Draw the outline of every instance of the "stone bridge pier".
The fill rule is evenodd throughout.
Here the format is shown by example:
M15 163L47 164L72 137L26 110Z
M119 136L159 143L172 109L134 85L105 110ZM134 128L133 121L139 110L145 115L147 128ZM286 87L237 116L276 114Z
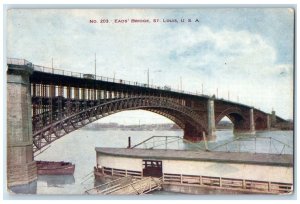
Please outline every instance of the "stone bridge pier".
M203 112L208 113L202 118L204 119L200 122L204 125L202 126L197 126L189 124L190 123L185 124L184 133L184 139L191 141L200 141L204 139L204 135L210 138L214 138L216 136L215 113L214 100L212 99L208 99L206 103L205 109L207 109Z
M256 129L261 130L268 130L270 126L270 120L268 115L265 116L265 118L257 113L257 117L255 117L255 112L253 107L249 107L242 109L223 107L219 103L215 108L215 102L214 98L211 98L206 101L205 109L202 109L202 113L204 116L201 122L203 126L197 126L189 124L185 124L184 133L184 138L190 141L199 141L203 140L204 134L208 138L216 138L216 125L222 118L226 116L230 119L234 126L233 130L235 134L255 134Z
M37 170L35 161L33 160L32 123L30 86L29 77L33 70L30 66L21 65L17 66L9 67L7 74L7 186L10 187L28 184L37 179Z
M240 120L236 119L233 120L234 128L234 133L241 134L255 134L256 132L255 127L254 116L254 112L253 108L248 109L250 110L245 111L244 116L244 118Z

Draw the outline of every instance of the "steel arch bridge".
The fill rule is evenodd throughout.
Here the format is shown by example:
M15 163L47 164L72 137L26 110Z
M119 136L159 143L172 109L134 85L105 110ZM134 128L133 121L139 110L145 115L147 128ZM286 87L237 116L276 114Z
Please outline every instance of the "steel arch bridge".
M25 119L21 119L21 123L13 117L11 117L12 123L18 123L21 128L28 127L30 136L32 140L33 152L40 150L54 141L73 131L83 127L88 124L104 117L121 111L138 109L150 111L166 117L173 121L184 130L184 138L190 140L195 141L202 140L203 134L210 135L215 135L215 126L222 118L226 116L233 122L235 131L240 132L253 132L256 130L266 130L275 124L284 120L274 114L271 115L247 105L234 102L205 95L175 90L168 87L160 87L117 79L72 72L35 65L25 60L15 59L11 58L7 60L8 70L8 94L13 95L16 90L22 93L16 97L21 97L17 104L10 96L8 102L13 103L12 108L8 107L8 111L19 105L23 109L28 109L28 113L24 113L24 118L30 118L30 124L26 124Z
M49 111L38 114L33 117L33 150L35 151L39 150L49 144L65 135L84 126L102 118L121 111L128 110L134 110L141 109L151 111L162 115L172 120L182 128L184 128L184 120L190 120L192 124L197 126L199 130L204 130L202 122L203 121L202 116L196 113L190 108L179 104L167 98L148 96L142 96L138 97L122 98L103 101L98 101L85 107L86 103L81 103L76 100L62 100L65 99L61 97L49 99L35 97L33 100L33 106L39 101L44 100L48 101L52 100L56 104L62 103L62 111ZM47 105L47 102L42 104Z
M34 158L34 152L43 152L43 148L60 138L92 122L112 114L122 111L139 109L153 112L166 117L173 121L183 129L185 139L192 141L198 141L203 138L204 134L214 136L216 131L215 124L226 116L233 122L235 132L252 133L256 130L267 130L285 121L274 113L268 114L253 107L243 104L210 96L175 90L168 87L161 87L99 76L78 73L35 65L28 61L20 59L8 58L7 63L7 181L9 187L29 183L37 179L37 168Z

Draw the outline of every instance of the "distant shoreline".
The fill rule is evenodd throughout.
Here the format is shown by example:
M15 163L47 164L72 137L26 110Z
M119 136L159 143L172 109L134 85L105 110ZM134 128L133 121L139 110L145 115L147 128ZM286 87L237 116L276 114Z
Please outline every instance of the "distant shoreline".
M124 125L116 123L93 123L83 128L86 129L98 131L113 130L121 130L140 131L147 131L160 130L169 131L182 130L179 126L173 123L156 124L152 124ZM233 127L232 123L226 121L218 124L216 128L218 130L228 130L233 129Z

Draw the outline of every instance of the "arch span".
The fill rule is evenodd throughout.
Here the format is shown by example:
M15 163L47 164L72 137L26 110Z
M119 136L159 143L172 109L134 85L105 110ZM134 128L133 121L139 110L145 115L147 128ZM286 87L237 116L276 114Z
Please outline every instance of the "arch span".
M118 112L126 110L130 110L145 109L156 111L157 113L161 113L161 115L169 117L169 119L173 119L174 122L182 127L185 121L186 120L190 121L198 127L204 127L202 124L203 118L198 114L188 107L184 106L175 102L170 99L160 97L140 96L142 97L137 97L116 99L104 102L100 104L95 103L95 105L88 108L82 109L78 112L74 112L68 115L62 112L60 117L52 122L46 121L50 119L50 117L44 114L42 119L42 123L48 125L42 125L40 129L36 129L33 135L33 146L34 152L39 150L56 140L73 131L83 127L88 124L95 121Z
M185 127L184 120L179 114L176 116L172 113L167 110L160 109L156 108L145 108L141 110L144 110L154 113L161 115L169 119L179 126L180 128L184 129Z
M157 113L163 115L168 115L165 117L170 117L177 125L183 129L184 133L184 138L193 141L201 141L203 136L203 132L206 132L207 134L207 130L203 125L203 124L196 123L195 121L191 120L182 114L171 111L171 112L167 110L163 109L147 109L149 110Z
M216 124L220 122L225 116L228 117L233 124L233 130L235 131L244 130L248 123L246 118L241 110L241 109L234 107L230 107L232 108L228 108L221 112L216 118Z
M233 124L231 119L226 116L224 116L216 125L216 129L233 129Z
M189 119L188 117L183 114L182 114L179 112L172 111L162 108L145 108L142 110L146 110L157 113L157 114L165 116L170 119L178 125L183 129L189 124L194 127L198 127L196 128L202 131L205 130L204 125L203 123L200 124L194 121Z

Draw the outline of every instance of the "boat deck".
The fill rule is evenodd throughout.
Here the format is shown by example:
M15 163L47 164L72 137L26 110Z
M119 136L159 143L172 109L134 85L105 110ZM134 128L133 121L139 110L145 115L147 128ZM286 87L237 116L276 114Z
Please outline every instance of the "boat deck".
M100 195L98 194L107 195L139 195L146 194L155 190L157 190L161 189L161 185L162 183L161 178L145 177L141 179L136 179L130 176L129 177L125 177L117 179L112 181L95 187L86 191L84 191L88 194L93 194Z
M105 155L110 155L115 156L136 158L151 159L164 159L175 160L208 161L218 162L233 163L237 163L258 164L278 166L293 166L293 156L291 155L270 154L260 153L249 153L227 152L215 152L197 151L175 150L166 150L154 149L156 150L142 149L113 148L95 147L95 151Z

